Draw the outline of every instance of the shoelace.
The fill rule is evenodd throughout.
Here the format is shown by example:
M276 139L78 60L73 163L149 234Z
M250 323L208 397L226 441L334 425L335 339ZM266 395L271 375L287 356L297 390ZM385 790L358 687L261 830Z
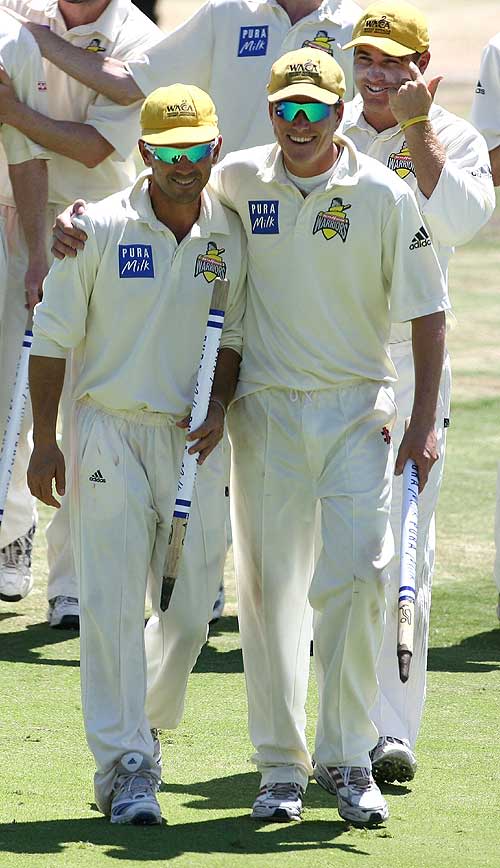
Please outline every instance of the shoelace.
M78 604L78 598L62 595L60 595L56 598L58 605L71 605ZM54 603L55 606L55 600Z
M33 526L26 534L16 539L2 549L4 560L4 568L16 569L21 564L29 569L31 566L32 542L35 529Z
M156 779L154 775L146 769L132 774L117 775L113 784L113 790L116 794L120 790L120 796L125 795L132 797L141 794L150 795L155 785Z
M339 771L343 779L345 786L349 786L358 791L362 792L370 788L372 782L371 777L371 772L369 768L359 767L339 767Z
M267 786L267 790L279 798L284 799L291 796L296 797L301 795L302 789L299 784L293 783L288 783L274 783Z

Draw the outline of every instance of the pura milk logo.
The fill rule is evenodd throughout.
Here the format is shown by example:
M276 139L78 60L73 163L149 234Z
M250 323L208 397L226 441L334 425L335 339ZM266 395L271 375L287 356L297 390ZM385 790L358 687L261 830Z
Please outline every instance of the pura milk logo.
M249 200L248 202L251 230L253 235L279 234L279 200Z
M118 244L118 254L119 278L154 278L154 268L152 246L145 244Z
M268 25L251 26L244 26L240 28L238 51L237 57L258 57L267 55L268 41Z

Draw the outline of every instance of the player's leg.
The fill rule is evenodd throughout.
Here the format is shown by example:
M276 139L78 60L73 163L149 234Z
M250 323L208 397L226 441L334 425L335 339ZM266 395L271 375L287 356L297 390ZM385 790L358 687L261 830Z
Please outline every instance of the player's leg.
M155 794L160 775L153 756L153 741L144 708L146 689L146 665L143 624L146 580L155 538L157 518L142 452L147 426L134 424L127 419L105 413L81 401L76 410L76 436L74 481L71 498L71 524L80 595L82 704L87 740L96 762L95 793L97 806L115 822L160 822L160 813Z
M412 779L416 770L415 747L425 700L427 658L432 577L435 557L435 533L434 516L443 474L446 440L446 426L449 415L451 380L448 358L443 371L437 407L436 426L440 458L431 471L428 482L419 500L419 520L417 553L414 649L408 682L404 684L400 681L396 653L399 574L399 545L401 526L402 477L394 477L391 524L396 542L396 555L389 567L389 581L386 589L387 609L383 643L378 665L379 691L372 713L374 722L380 733L379 743L372 756L375 777L379 782ZM404 434L404 419L411 414L414 382L411 343L390 347L400 379L395 388L398 418L393 435L396 450Z
M18 600L26 596L32 588L31 555L36 513L35 502L27 486L26 473L31 451L31 409L28 402L25 412L5 508L4 519L0 533L0 597L7 600ZM0 212L7 240L8 266L2 316L0 320L0 441L3 436L8 418L11 397L27 319L25 304L24 278L27 266L27 255L26 246L21 232L16 210L12 207L0 205Z
M177 482L185 441L185 432L172 426L161 431L161 472L154 483L153 494L159 520L151 566L150 591L153 607L153 614L147 623L145 636L147 657L148 685L146 712L152 728L174 729L182 718L186 688L189 675L207 638L207 627L223 568L226 546L223 458L221 444L216 448L197 472L190 518L184 543L179 575L168 609L164 613L159 610L161 582L167 549Z
M318 430L316 438L324 463L319 481L323 545L310 589L310 600L314 610L314 656L319 690L319 709L315 755L315 776L319 783L336 796L340 815L349 822L379 823L387 817L387 806L371 775L370 751L377 741L377 731L370 718L370 710L377 692L376 663L383 635L385 600L384 589L385 571L393 553L393 542L389 522L393 454L383 430L391 428L395 417L395 407L389 389L375 384L364 384L346 389L331 390L317 401Z
M306 787L312 767L305 737L305 702L307 693L312 612L306 599L313 568L313 547L316 502L303 441L302 421L306 396L285 390L269 389L236 401L229 413L229 430L233 453L231 482L233 542L238 593L239 617L248 698L250 736L255 748L254 760L261 775L261 791L254 805L253 814L256 818L286 820L300 818L302 792Z

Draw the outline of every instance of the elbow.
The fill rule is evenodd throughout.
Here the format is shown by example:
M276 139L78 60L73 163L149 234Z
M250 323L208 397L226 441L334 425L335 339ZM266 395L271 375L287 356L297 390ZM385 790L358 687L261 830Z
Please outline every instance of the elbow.
M107 155L105 154L94 154L90 153L86 155L82 155L79 161L87 168L92 169L96 168L104 160Z

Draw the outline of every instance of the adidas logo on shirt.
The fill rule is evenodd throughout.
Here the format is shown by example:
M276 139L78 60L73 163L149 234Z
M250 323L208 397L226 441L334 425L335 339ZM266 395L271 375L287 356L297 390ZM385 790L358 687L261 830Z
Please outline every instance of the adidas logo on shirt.
M424 226L421 226L420 228L413 238L411 243L408 250L413 250L431 245L431 241L428 233Z
M478 81L477 84L475 91L476 94L485 95L485 90L480 81Z
M96 472L89 477L89 481L90 481L94 483L106 483L106 480L99 469Z

